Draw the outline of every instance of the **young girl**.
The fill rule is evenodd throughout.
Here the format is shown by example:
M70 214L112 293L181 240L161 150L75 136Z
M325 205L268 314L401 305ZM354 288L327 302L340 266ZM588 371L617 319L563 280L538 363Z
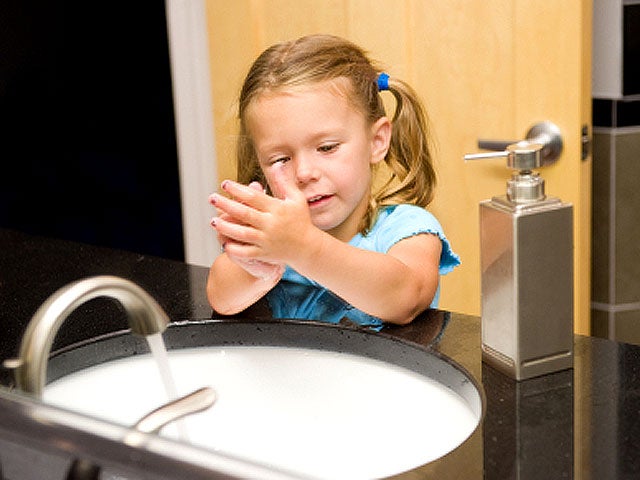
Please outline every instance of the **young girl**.
M406 83L380 72L358 46L335 36L313 35L271 46L257 58L246 77L239 99L240 132L237 153L238 182L226 180L221 185L226 195L215 193L208 198L219 214L211 222L224 249L210 268L207 286L208 301L219 314L239 313L265 296L274 318L309 319L334 323L346 321L379 330L386 323L407 324L426 308L438 306L439 277L460 264L435 217L424 208L432 199L435 180L423 108L414 91ZM379 91L389 90L395 98L396 107L392 122L386 115ZM372 193L374 170L383 162L388 168L388 181Z

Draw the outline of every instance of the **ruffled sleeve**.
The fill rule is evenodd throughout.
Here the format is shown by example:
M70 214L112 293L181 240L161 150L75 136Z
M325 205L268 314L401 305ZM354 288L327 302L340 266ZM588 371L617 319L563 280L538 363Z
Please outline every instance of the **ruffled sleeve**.
M425 209L414 205L404 204L384 208L380 213L376 223L367 236L358 235L352 239L351 244L358 247L385 253L397 242L409 237L424 233L434 234L441 240L442 250L439 266L439 274L444 275L450 272L461 263L460 258L453 250L445 234L441 225L434 215Z

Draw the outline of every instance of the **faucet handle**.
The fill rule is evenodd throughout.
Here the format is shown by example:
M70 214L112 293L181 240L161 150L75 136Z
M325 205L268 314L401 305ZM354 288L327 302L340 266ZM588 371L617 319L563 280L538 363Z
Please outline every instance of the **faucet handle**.
M166 425L185 416L203 411L211 407L217 399L215 391L210 387L204 387L171 401L152 411L143 417L135 424L133 428L140 432L149 433L157 433Z
M203 387L163 405L143 417L134 425L133 430L125 436L124 442L133 447L139 447L145 444L147 433L158 433L166 424L190 414L199 412L209 408L216 402L216 395L213 389L209 387ZM66 480L98 480L101 476L101 467L91 461L81 458L76 458L72 463L67 474Z
M144 445L147 439L146 433L158 433L166 425L183 417L206 410L214 404L217 398L214 390L210 387L203 387L167 403L152 411L143 417L133 426L131 431L124 437L123 441L130 446L138 447Z

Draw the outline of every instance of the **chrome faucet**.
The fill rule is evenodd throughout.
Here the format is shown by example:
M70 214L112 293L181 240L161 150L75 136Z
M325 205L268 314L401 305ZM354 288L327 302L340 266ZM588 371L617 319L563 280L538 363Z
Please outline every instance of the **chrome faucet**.
M53 341L61 325L78 306L92 299L103 296L117 299L126 311L132 333L142 336L146 336L161 333L166 329L169 322L168 316L155 300L139 286L126 279L114 276L95 276L69 284L55 292L41 305L32 318L26 330L22 340L18 359L14 360L15 376L18 388L25 392L41 397L45 386L47 365Z
M169 318L157 302L144 290L130 281L116 276L96 276L75 282L63 287L50 296L38 309L29 323L22 339L18 358L5 361L5 366L15 369L15 377L18 388L41 399L44 390L48 360L54 339L60 327L72 312L83 303L98 297L109 297L119 301L125 310L132 333L142 336L147 336L162 333L168 326ZM154 410L140 419L123 439L125 443L135 447L144 447L148 433L157 433L167 424L185 416L210 408L216 400L215 391L209 387L204 387L169 402ZM70 480L86 479L97 480L101 474L101 468L93 462L82 458L75 458L72 462L66 478Z

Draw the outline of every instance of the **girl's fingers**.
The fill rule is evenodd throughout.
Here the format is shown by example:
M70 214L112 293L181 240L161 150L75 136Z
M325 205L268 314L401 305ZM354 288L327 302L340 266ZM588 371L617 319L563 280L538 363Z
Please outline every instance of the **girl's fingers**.
M295 200L300 198L304 198L304 196L298 187L295 178L285 169L283 164L277 163L271 169L272 176L271 179L271 190L276 197L280 199L288 199Z
M250 189L251 188L252 188L257 191L264 193L265 191L264 187L258 182L256 181L254 181L249 184Z
M214 217L211 221L211 225L216 231L219 237L226 240L222 243L227 243L230 241L253 245L257 242L256 234L257 236L258 232L256 229L248 225L240 224L233 221L229 221L222 217Z
M234 181L228 180L224 180L221 185L222 190L229 194L233 200L240 203L261 211L265 211L268 207L270 198L264 192L264 190L258 182L253 182L249 185L244 185Z
M222 217L226 220L232 221L236 223L258 226L261 211L260 210L245 204L218 194L213 194L211 197L211 202L213 206L215 206L219 213L218 217Z

